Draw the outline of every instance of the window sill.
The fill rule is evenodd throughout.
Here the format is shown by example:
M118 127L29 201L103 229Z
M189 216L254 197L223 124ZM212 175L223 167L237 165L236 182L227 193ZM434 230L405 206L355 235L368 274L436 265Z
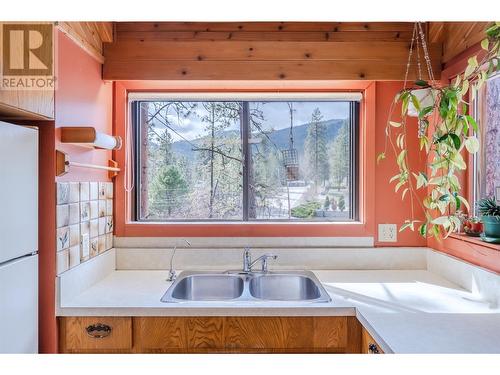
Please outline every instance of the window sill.
M476 237L468 236L464 234L460 234L454 233L449 236L449 237L457 240L464 241L464 242L476 245L495 250L500 251L500 246L499 244L495 244L482 241L480 238Z
M125 224L128 225L155 225L159 226L180 225L192 226L201 225L205 226L216 225L216 226L223 225L239 225L243 226L250 225L364 225L364 223L360 221L286 221L287 220L279 221L236 221L238 220L230 221L217 221L212 221L130 221Z

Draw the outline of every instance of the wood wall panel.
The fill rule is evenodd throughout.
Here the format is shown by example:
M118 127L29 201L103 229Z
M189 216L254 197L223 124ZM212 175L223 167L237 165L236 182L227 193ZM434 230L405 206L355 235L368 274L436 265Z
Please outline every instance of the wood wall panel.
M490 22L432 22L429 26L429 41L443 44L443 51L442 62L447 63L462 52L478 43L485 38L485 30Z
M302 22L211 23L147 22L129 23L116 23L115 41L104 45L105 62L103 72L104 79L117 80L311 80L403 80L414 23L396 22L376 23L310 23ZM439 77L440 69L441 43L430 46L435 74Z

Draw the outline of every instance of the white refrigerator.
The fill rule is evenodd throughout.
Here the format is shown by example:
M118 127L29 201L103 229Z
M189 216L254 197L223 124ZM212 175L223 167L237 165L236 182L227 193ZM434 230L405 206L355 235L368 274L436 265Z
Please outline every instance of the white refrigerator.
M38 129L11 124L0 121L0 353L38 353L38 190Z

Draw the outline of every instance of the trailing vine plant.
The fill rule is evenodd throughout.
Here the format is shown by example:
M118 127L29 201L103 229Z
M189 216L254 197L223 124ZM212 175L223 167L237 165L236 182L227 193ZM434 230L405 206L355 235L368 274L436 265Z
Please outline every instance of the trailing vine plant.
M479 142L476 136L479 131L476 121L468 114L469 102L469 91L473 85L481 86L492 73L500 70L500 21L490 25L485 31L486 37L481 43L482 53L469 58L465 71L457 76L449 86L442 86L434 80L421 23L415 23L414 34L410 49L404 87L395 97L390 110L386 127L386 145L384 151L377 156L377 163L384 159L389 148L395 155L398 173L390 179L390 183L396 183L395 192L401 194L401 200L410 199L411 217L400 226L400 232L406 229L417 230L424 237L445 238L459 227L461 221L452 214L463 206L469 210L469 202L460 194L461 190L458 174L467 168L464 156L478 152ZM408 132L417 132L420 142L420 151L427 159L426 170L413 169L409 161L408 144ZM413 50L416 50L419 78L413 87L407 87L406 83ZM429 81L421 79L420 49L423 52L428 71ZM426 88L433 97L430 104L416 96L416 90ZM417 119L418 129L409 126L410 107ZM416 219L415 210L416 206L423 211L425 221ZM422 189L426 197L422 199L418 193ZM398 116L400 121L394 121L392 116ZM401 108L400 114L396 114L397 108Z

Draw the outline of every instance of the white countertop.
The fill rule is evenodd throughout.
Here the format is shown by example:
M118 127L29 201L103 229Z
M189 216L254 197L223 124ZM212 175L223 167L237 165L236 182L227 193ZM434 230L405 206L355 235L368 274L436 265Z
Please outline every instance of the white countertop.
M480 300L478 296L428 271L422 270L398 270L314 271L332 298L332 302L299 306L293 303L243 302L162 303L160 299L171 283L166 281L167 271L126 271L113 271L113 272L71 299L58 308L58 316L226 316L230 315L267 316L355 315L375 338L386 352L403 353L500 353L498 342L500 335L500 310L486 301Z

